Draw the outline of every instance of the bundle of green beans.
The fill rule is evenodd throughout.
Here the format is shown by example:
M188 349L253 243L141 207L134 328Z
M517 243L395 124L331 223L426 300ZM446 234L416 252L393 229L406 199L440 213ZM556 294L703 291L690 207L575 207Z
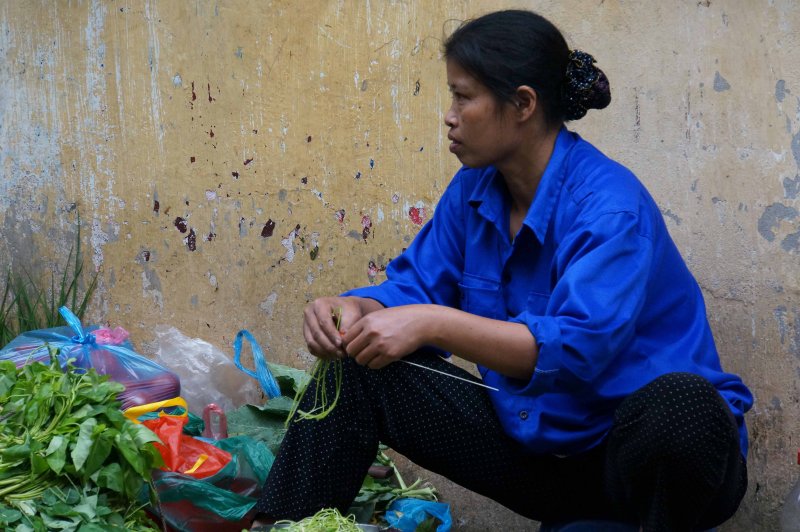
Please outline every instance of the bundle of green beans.
M35 362L18 369L12 361L0 361L0 522L17 523L16 530L110 530L114 529L155 530L136 501L136 496L154 468L163 464L160 454L151 442L159 440L150 430L125 418L116 397L125 388L92 370L84 371L69 366L64 372L52 349L50 365Z

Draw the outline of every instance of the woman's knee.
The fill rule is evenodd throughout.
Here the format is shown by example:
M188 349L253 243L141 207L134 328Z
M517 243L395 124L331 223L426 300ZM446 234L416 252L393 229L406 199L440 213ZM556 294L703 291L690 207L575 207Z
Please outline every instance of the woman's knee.
M678 372L662 375L632 394L621 403L616 412L614 426L612 430L612 440L634 440L634 444L671 454L715 442L727 442L738 441L737 427L730 409L713 384L703 377L692 373Z

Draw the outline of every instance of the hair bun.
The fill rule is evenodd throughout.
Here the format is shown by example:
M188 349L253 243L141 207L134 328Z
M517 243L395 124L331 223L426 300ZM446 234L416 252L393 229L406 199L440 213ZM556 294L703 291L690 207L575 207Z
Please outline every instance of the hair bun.
M609 104L611 99L609 82L603 71L595 66L595 59L588 53L578 50L574 50L570 52L565 75L564 89L562 95L565 107L565 120L576 120L582 118L589 109L603 109Z

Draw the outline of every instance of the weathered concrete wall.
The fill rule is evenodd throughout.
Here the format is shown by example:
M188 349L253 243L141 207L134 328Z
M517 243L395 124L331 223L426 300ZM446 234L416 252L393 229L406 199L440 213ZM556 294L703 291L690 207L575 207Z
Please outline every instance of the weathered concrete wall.
M439 40L457 20L500 7L521 6L540 11L560 25L572 45L593 53L612 81L612 106L572 126L604 150L632 168L651 189L677 242L704 289L725 367L744 376L758 400L748 419L752 436L750 489L743 508L725 530L775 530L777 509L799 469L792 464L800 439L800 79L796 56L800 11L793 0L648 2L531 0L526 2L440 0L289 1L19 1L0 0L0 258L0 264L47 266L64 258L74 237L76 210L82 215L89 263L99 272L100 285L90 316L131 330L135 343L146 345L156 324L167 323L230 351L231 337L241 328L251 329L278 362L301 366L309 363L300 334L301 308L314 297L381 280L385 264L405 247L431 213L458 162L447 153L442 118L449 101ZM523 528L531 523L437 479L462 529Z

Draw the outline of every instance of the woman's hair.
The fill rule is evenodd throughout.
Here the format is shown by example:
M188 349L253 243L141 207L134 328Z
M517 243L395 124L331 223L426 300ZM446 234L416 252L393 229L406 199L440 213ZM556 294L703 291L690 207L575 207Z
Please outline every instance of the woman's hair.
M487 14L462 24L444 43L444 56L453 61L487 87L499 103L511 102L518 87L526 85L535 90L543 108L547 122L552 125L582 118L589 109L602 109L610 103L610 88L605 74L594 65L595 61L591 55L577 50L571 51L560 31L548 20L533 12L521 10L505 10Z

